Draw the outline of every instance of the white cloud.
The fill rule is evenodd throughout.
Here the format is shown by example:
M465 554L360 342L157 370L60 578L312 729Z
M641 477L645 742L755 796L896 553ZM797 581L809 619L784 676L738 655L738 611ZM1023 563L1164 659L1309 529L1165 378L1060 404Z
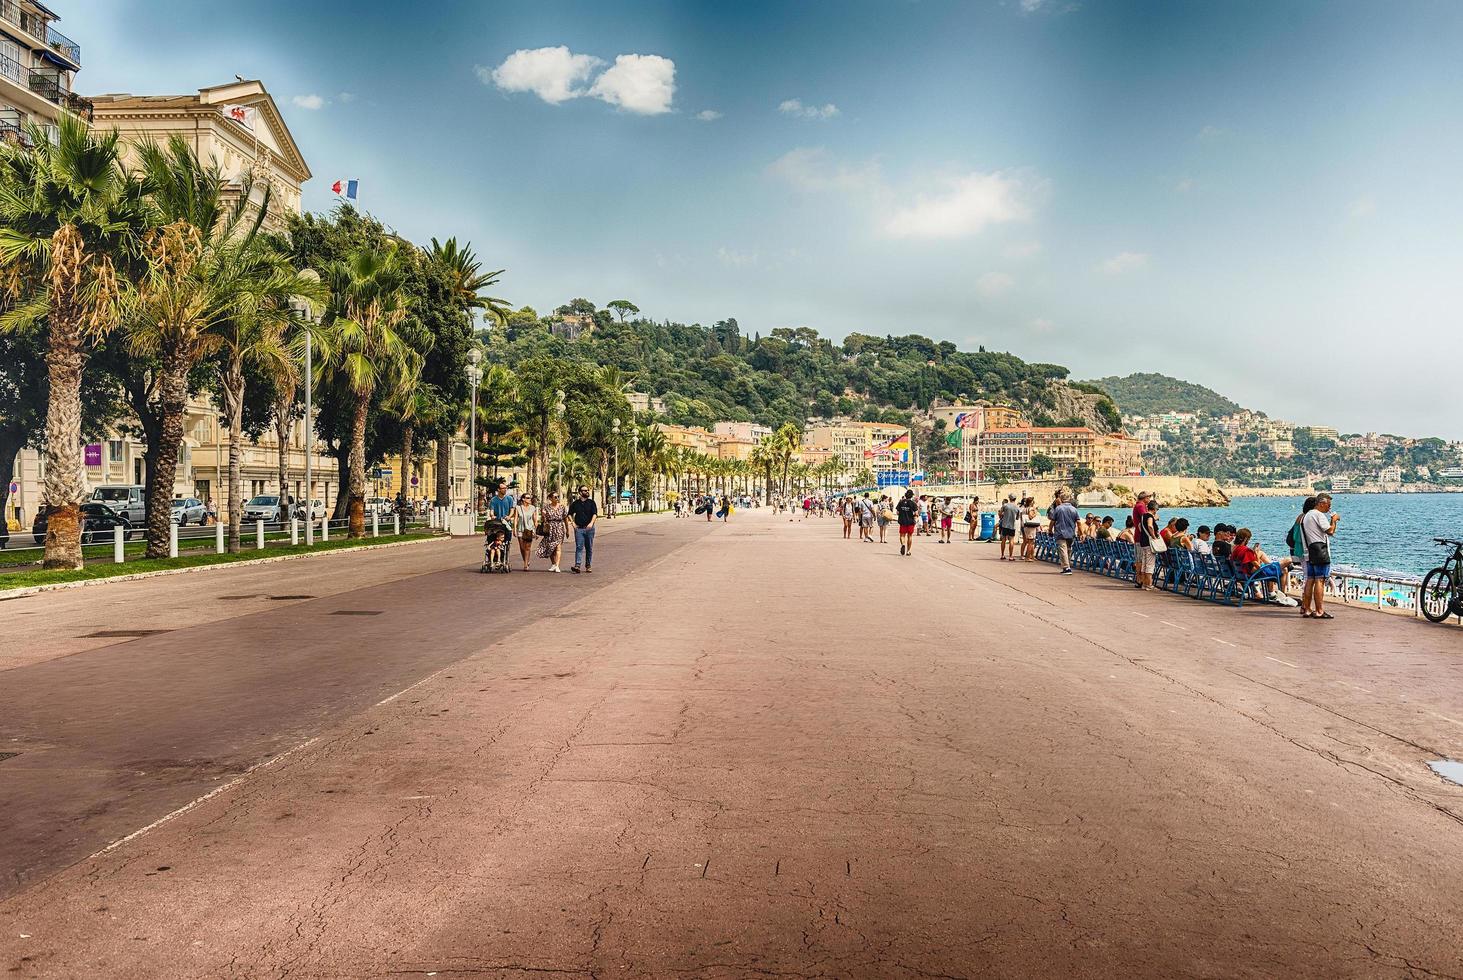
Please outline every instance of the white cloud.
M1029 14L1034 13L1040 9L1046 0L1019 0L1019 6L1023 13Z
M1055 328L1055 324L1050 320L1043 318L1034 318L1029 322L1028 327L1033 333L1044 334L1049 333Z
M1369 196L1363 196L1351 202L1348 208L1348 215L1355 219L1371 217L1377 212L1377 206L1375 200Z
M356 98L356 94L352 92L344 91L338 94L337 99L343 103L352 103Z
M1143 253L1124 251L1104 260L1099 266L1099 270L1107 275L1121 275L1129 272L1141 270L1147 267L1149 262L1149 254Z
M761 260L757 251L741 252L724 247L720 247L717 252L717 257L722 264L732 268L744 268L757 266Z
M805 105L798 97L782 101L778 108L782 114L801 118L819 120L826 120L837 116L841 113L837 106L831 103L827 103L821 106L811 105Z
M768 166L767 173L784 180L803 191L860 191L876 188L879 182L878 165L872 161L854 168L831 161L823 147L803 147L793 149Z
M885 224L886 233L899 238L959 238L977 234L988 225L1023 220L1029 216L1029 209L1023 198L1023 186L1016 177L1000 171L989 173L973 172L949 181L947 189L942 193L917 195L914 203L895 211Z
M1231 131L1221 127L1213 125L1205 125L1198 133L1196 137L1200 142L1215 142L1225 138L1231 135Z
M695 117L698 121L709 122L722 118L723 114L719 111L711 109L706 109L697 113Z
M299 108L312 111L320 109L327 103L319 94L294 95L291 100L293 105Z
M657 55L621 54L616 57L615 63L595 80L588 94L630 112L648 115L670 112L675 90L675 65L672 60Z
M1033 257L1041 252L1042 246L1038 240L1020 243L1014 243L1007 246L1002 252L1007 258L1016 259L1023 259Z
M520 49L511 54L496 69L478 65L475 70L481 81L508 92L531 92L550 104L558 104L585 94L580 86L603 61L593 56L573 53L564 45L534 49Z
M976 291L985 298L994 298L1008 292L1015 284L1013 277L1003 272L992 271L982 274L976 281Z

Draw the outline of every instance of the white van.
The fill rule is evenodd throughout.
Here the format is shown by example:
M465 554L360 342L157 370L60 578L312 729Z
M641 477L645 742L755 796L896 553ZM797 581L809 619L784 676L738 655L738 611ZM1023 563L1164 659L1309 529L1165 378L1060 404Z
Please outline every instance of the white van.
M146 504L145 487L141 485L106 485L95 487L90 501L104 504L134 527L142 527L145 523L145 510Z

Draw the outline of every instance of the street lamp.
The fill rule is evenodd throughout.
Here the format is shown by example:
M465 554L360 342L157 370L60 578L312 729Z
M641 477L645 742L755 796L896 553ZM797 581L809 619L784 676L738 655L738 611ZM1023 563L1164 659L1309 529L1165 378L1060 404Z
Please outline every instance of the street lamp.
M614 463L613 492L614 498L610 503L610 511L611 517L615 514L620 502L618 460L618 450L621 425L621 420L617 417L612 420Z
M633 426L631 430L632 438L632 456L631 495L632 512L638 511L638 428Z
M557 465L557 479L560 484L565 484L565 480L563 468L563 457L565 442L565 437L561 434L558 440ZM566 409L565 399L566 395L562 388L555 391L555 402L554 409L556 418L562 419L565 415ZM561 486L561 490L567 500L568 490L567 486Z
M476 430L477 392L483 374L479 366L482 356L481 350L475 346L469 349L467 353L468 364L465 370L471 391L469 460L469 508L472 519L472 528L476 529L478 514L476 504Z
M313 309L308 300L300 299L299 306L301 317L306 323L304 361L305 379L304 383L305 417L306 428L304 474L305 488L305 540L307 546L313 545L313 497L312 462L314 443L314 435L312 405L313 379L313 330L316 319ZM318 283L321 279L315 270L307 268L300 271L299 276L302 280Z

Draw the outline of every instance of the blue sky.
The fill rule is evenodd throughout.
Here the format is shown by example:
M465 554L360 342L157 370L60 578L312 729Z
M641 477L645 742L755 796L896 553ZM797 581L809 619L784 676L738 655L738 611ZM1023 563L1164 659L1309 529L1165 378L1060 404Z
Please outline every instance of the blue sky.
M734 315L748 332L805 324L839 340L849 332L917 333L1068 365L1078 378L1151 369L1206 384L1272 416L1351 429L1463 437L1463 412L1456 407L1463 301L1463 4L1442 0L1377 3L1006 0L980 3L892 0L761 2L289 3L259 0L226 16L185 0L56 0L62 28L84 47L79 92L181 93L241 76L261 78L280 104L317 178L306 188L306 207L327 209L334 177L359 177L364 207L414 240L458 234L505 274L500 295L544 311L572 297L633 299L650 316L704 323Z

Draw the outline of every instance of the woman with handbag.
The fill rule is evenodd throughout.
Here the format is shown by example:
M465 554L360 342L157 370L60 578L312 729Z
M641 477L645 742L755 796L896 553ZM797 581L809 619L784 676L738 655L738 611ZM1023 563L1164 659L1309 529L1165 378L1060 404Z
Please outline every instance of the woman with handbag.
M561 571L559 567L562 545L567 536L566 524L567 508L562 504L558 490L549 492L548 503L541 509L539 529L540 538L539 555L550 560L550 571L557 573Z

